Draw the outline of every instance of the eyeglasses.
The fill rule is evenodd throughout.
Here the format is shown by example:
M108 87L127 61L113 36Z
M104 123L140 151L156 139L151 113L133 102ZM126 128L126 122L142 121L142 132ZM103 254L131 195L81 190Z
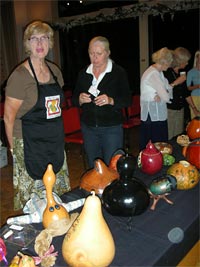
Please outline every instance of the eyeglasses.
M49 41L49 37L47 36L42 36L38 38L39 37L34 36L28 39L30 42L35 44L40 42L41 43L47 43Z

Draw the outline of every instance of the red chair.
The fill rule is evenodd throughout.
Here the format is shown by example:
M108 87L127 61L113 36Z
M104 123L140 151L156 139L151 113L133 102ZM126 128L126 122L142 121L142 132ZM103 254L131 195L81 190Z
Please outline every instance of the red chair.
M124 115L124 120L123 124L124 132L124 138L125 148L129 147L130 141L130 129L131 129L136 126L138 126L141 124L140 115L140 95L133 95L132 98L132 102L131 106L122 110Z
M81 153L80 153L83 157L83 161L84 167L86 170L86 165L84 149L84 143L82 134L81 130L80 119L80 109L77 107L72 107L68 108L64 108L62 111L63 122L64 126L65 140L66 145L70 143L80 144L81 146Z
M65 100L63 105L62 108L68 108L72 107L72 91L69 89L64 91Z

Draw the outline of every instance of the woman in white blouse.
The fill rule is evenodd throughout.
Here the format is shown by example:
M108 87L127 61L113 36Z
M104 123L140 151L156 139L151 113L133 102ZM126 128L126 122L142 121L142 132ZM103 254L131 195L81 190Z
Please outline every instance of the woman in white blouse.
M167 112L167 105L173 97L172 91L174 86L179 82L178 80L180 77L175 80L171 85L168 81L164 76L163 71L166 71L170 66L173 60L172 51L165 47L152 54L152 61L154 62L143 74L141 79L140 90L141 119L140 138L140 150L144 149L149 141L156 142L167 142L168 140Z

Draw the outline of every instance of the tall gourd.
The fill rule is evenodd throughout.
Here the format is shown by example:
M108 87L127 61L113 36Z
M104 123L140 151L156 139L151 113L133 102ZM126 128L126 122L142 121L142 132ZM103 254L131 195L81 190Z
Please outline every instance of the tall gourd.
M115 246L113 238L108 226L104 219L103 214L102 216L101 202L98 196L96 196L93 190L92 195L88 196L86 200L83 208L79 216L73 224L67 233L63 241L62 248L62 253L65 261L72 267L104 267L109 266L113 259L115 254Z
M56 179L55 173L53 172L53 168L51 164L50 163L47 167L47 169L43 177L43 182L45 186L46 190L47 205L43 213L43 220L42 218L43 225L46 229L53 221L56 221L65 218L69 218L69 215L66 209L61 205L56 202L53 196L53 192L52 192Z

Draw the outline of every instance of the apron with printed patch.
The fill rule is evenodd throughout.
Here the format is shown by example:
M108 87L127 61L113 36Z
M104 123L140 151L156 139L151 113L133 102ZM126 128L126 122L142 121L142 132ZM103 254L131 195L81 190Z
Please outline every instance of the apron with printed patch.
M56 83L46 84L39 84L32 65L30 58L29 57L28 61L35 78L37 84L38 94L38 98L36 103L32 109L25 114L22 118L22 127L24 147L24 159L26 168L28 173L32 178L37 180L42 179L45 172L48 164L52 164L55 173L59 172L63 164L64 160L64 133L62 117L61 112L62 112L61 107L64 97L62 90L57 81L57 79L48 65L47 65Z

